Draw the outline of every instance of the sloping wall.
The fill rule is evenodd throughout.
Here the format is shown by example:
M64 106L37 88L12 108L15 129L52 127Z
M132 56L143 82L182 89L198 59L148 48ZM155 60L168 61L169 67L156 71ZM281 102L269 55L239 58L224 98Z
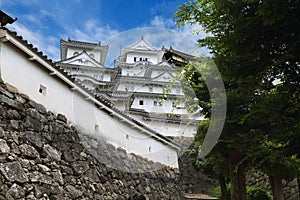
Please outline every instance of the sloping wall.
M170 199L174 200L182 199L181 192L178 182L178 170L151 162L133 154L126 155L122 149L118 149L99 141L96 145L99 152L106 152L100 157L92 156L82 143L81 137L84 135L67 123L67 119L62 115L56 115L46 110L44 106L33 101L26 95L18 93L17 89L11 86L0 83L0 199L45 199L58 200L81 199L117 199L124 200L128 199L129 195L135 192L139 192L144 194L149 199L165 200ZM122 159L119 160L121 165L126 165L131 166L131 160L151 169L151 166L155 165L157 170L137 173L131 173L114 169L104 164L111 159L116 159L115 154L122 155Z

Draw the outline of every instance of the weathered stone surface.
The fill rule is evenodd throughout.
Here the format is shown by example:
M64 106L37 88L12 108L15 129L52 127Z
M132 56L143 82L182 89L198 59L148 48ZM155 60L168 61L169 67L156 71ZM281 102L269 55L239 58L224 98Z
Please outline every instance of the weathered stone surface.
M19 121L15 120L10 120L9 123L8 129L13 130L19 130L20 129L20 125Z
M2 84L0 86L0 94L3 94L11 99L15 96L14 95L4 88Z
M19 150L21 151L22 156L26 157L24 158L29 158L33 159L38 157L39 155L39 153L37 151L34 147L27 144L23 144L19 146Z
M22 104L25 104L27 100L27 99L20 95L16 95L15 98L16 101Z
M37 171L35 171L29 175L30 181L34 183L37 183L35 182L40 183L49 184L49 185L53 183L52 180L53 179L49 176Z
M14 199L19 199L24 197L25 196L25 192L23 188L19 185L15 183L11 186L11 187L8 192Z
M10 152L10 148L5 140L1 139L0 140L0 156L3 155L11 153Z
M98 172L94 167L93 169L89 169L84 175L87 179L88 180L91 182L98 182L100 181L99 177Z
M15 182L21 183L28 182L28 178L22 167L19 162L15 161L14 162L10 162L2 164L0 164L0 170L5 177L9 180Z
M66 189L69 193L72 199L75 199L80 197L84 194L79 190L75 188L75 187L71 185L67 185L66 188Z
M67 118L62 114L58 114L57 116L57 120L62 121L62 122L67 123Z
M28 108L30 109L27 109L25 113L26 113L27 116L31 116L32 118L36 119L41 122L44 123L47 121L46 117L41 114L41 113L36 110L32 108Z
M38 168L39 166L40 171L46 173L44 172L49 172L52 170L50 168L45 165L41 164L37 164Z
M61 171L58 170L53 172L52 173L53 180L61 185L65 184L64 183L64 181Z
M17 110L23 110L24 108L22 104L6 96L0 94L0 102L1 102L10 107Z
M53 189L50 185L45 185L47 184L40 185L36 184L35 186L34 184L34 193L37 198L40 198L45 197L51 194L51 193Z
M18 89L12 85L8 83L6 83L5 86L6 86L6 90L11 93L15 93L13 94L19 93Z
M57 161L61 160L61 153L58 151L53 147L48 144L44 145L44 146L42 151L44 156L49 157L49 159L51 159L53 161Z
M13 153L18 155L22 153L20 152L19 148L16 143L12 142L14 143L11 143L11 150Z
M79 159L80 158L79 154L71 150L67 151L67 150L63 152L63 156L66 161L69 162L73 162Z
M25 120L23 124L23 127L26 129L39 132L43 130L43 124L37 119L33 118L30 116L26 116Z
M84 161L75 161L77 162L73 162L71 165L72 168L75 174L79 175L84 173L89 169L89 165L88 162Z
M6 112L6 115L9 120L10 119L17 119L17 120L21 119L21 116L18 111L10 109Z
M37 110L39 112L43 114L45 114L47 111L43 105L35 102L31 100L29 100L28 104L33 108Z
M43 144L41 134L36 132L31 131L27 131L23 133L22 132L21 136L24 141L27 141L31 143L35 147L39 149L43 147Z

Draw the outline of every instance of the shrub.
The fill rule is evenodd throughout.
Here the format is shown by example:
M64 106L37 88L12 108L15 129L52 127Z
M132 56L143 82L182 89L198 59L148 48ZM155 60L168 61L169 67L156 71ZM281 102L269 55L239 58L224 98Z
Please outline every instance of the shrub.
M247 200L272 200L272 197L269 192L268 192L264 189L256 187L247 187Z
M221 199L221 189L219 185L218 187L210 188L207 192L207 194L213 197L218 197L216 198ZM228 184L227 187L227 191L228 195L227 200L228 200L232 199L230 197L230 184Z
M269 192L264 189L257 187L248 187L247 185L247 200L272 200L272 196ZM210 189L206 191L208 195L215 197L217 197L219 200L221 197L221 190L219 186L218 187L210 188ZM228 195L227 200L230 200L230 185L229 183L227 190L228 188Z

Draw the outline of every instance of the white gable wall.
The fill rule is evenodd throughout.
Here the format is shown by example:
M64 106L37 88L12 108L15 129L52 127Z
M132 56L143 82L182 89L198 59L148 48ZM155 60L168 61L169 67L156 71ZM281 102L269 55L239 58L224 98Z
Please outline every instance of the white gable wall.
M139 60L142 59L142 61L146 61L145 60L146 57L148 62L149 61L153 63L153 64L157 64L159 62L158 57L158 55L156 54L151 53L151 52L148 53L144 52L146 53L138 52L129 52L128 54L127 52L126 61L128 63L134 63L137 61L141 61ZM134 57L136 57L136 61L135 60L134 62Z
M49 110L55 113L60 113L65 115L69 120L69 122L75 124L78 128L82 129L89 134L98 134L107 139L108 142L125 149L129 152L135 153L151 160L165 164L174 167L178 168L177 157L177 153L176 149L157 140L144 133L133 124L129 124L120 120L116 116L112 116L101 110L95 107L95 103L73 90L54 75L49 75L49 71L44 70L43 66L27 59L30 57L12 46L10 42L1 43L0 62L0 70L3 81L12 84L22 93L26 94L35 101L44 105ZM38 92L42 85L45 89L45 94ZM151 152L149 152L149 146L151 146Z
M81 53L83 51L82 48L70 47L68 47L67 52L67 54L66 59L70 58L76 55ZM86 50L87 54L91 56L92 53L94 58L94 59L99 62L101 61L101 53L100 51L92 50Z
M141 62L137 65L123 65L122 68L122 76L129 76L144 77L146 68L146 62Z

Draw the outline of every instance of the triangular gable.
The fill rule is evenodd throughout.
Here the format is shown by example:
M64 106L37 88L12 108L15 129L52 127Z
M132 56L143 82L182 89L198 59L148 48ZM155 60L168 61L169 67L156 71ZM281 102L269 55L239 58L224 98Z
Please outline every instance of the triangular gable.
M128 48L132 49L145 50L149 50L154 51L156 50L152 47L145 41L143 35L140 40L135 44L132 46Z
M174 66L170 64L170 63L166 61L163 61L159 63L155 66L163 67L167 67L174 68Z
M82 51L81 53L65 60L61 61L60 63L76 65L82 65L92 67L99 67L103 68L103 66L98 62L87 54L86 51Z
M163 71L160 75L157 76L152 78L151 81L165 82L169 82L173 80L174 80L176 73L175 75L175 71L174 74L173 74L167 71Z

